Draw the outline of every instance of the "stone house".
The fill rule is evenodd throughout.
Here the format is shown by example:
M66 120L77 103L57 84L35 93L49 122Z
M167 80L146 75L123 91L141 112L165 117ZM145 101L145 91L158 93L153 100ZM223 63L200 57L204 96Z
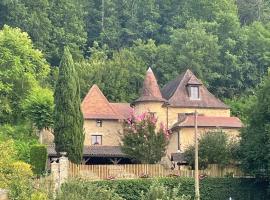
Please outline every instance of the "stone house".
M130 104L126 103L110 103L100 90L97 85L93 85L84 99L82 103L82 109L85 121L84 123L85 133L84 162L89 164L102 163L128 163L133 162L125 156L121 151L120 145L123 129L123 121L129 117L133 108L136 115L146 112L149 112L158 118L158 125L161 121L167 128L171 133L165 159L180 163L184 161L181 154L188 146L194 144L194 115L195 109L198 113L197 123L199 135L203 135L209 131L220 130L225 131L231 138L237 138L239 130L242 126L241 121L236 117L230 117L230 108L208 91L201 81L189 70L183 73L168 83L160 90L157 81L150 67L146 74L141 92L139 98ZM53 146L49 146L48 151L50 156L56 156Z

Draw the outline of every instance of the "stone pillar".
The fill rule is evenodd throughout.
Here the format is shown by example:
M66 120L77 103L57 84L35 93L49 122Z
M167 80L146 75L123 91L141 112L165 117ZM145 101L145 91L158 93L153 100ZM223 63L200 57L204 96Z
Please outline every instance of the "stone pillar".
M60 152L61 158L60 156L59 163L59 170L60 168L59 173L60 171L59 179L59 183L61 187L61 184L65 182L68 178L69 162L67 157L66 156L66 152Z
M9 199L8 196L8 191L3 189L0 189L0 200L8 200Z
M57 158L53 158L51 165L51 172L53 180L55 191L56 191L60 188L59 173L60 175L59 171L60 173L59 167L59 163L55 162L57 161Z

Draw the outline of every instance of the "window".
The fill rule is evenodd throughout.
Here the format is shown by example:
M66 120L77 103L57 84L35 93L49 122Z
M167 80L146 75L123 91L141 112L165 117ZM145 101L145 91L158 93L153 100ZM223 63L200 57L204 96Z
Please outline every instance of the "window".
M156 112L149 112L149 113L151 117L155 117L156 116Z
M98 127L102 127L102 120L96 120L96 126Z
M94 145L101 145L102 143L102 135L91 135L91 144Z
M199 87L197 86L190 86L190 99L194 100L198 100L199 98Z

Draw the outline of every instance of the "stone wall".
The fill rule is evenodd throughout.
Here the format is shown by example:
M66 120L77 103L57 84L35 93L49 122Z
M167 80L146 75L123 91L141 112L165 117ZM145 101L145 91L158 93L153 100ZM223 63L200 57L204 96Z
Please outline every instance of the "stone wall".
M117 146L120 144L121 140L121 134L123 130L123 125L121 121L119 120L102 120L102 127L98 127L96 124L96 120L84 120L85 138L84 145L91 145L91 135L102 135L102 145L105 146Z

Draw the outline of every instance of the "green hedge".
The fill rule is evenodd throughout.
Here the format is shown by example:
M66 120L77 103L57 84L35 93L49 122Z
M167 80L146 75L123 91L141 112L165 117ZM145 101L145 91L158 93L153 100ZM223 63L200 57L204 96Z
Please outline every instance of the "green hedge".
M230 198L231 196L233 200L263 200L270 199L267 195L267 189L268 183L266 182L260 181L253 179L227 178L206 178L200 181L200 188L201 200L225 200ZM141 191L147 191L152 183L152 179L133 179L131 180L122 180L100 181L93 182L89 181L86 185L89 184L93 184L104 187L112 189L118 194L125 199L130 200L139 200L140 195ZM194 199L194 180L190 178L160 178L159 181L166 186L170 188L176 187L181 183L179 194L191 195ZM78 191L81 186L78 183Z
M45 172L47 159L47 151L46 146L42 145L32 145L30 151L30 162L32 166L33 171L36 175L40 176L41 175Z

